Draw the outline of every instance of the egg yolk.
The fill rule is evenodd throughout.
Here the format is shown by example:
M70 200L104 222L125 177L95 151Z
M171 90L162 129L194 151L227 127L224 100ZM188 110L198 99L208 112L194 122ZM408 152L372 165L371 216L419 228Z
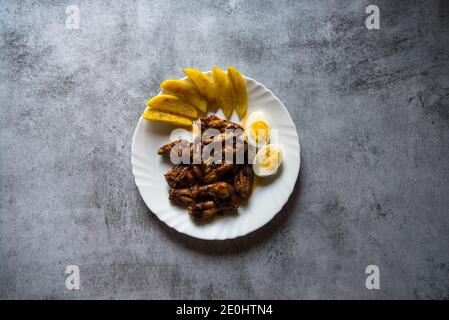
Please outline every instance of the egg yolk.
M266 141L268 137L269 133L269 127L267 123L263 121L256 121L250 125L250 134L253 139L257 142L262 141Z
M279 151L275 149L267 148L260 156L259 160L261 165L264 169L270 169L270 168L278 166L280 162L280 153Z

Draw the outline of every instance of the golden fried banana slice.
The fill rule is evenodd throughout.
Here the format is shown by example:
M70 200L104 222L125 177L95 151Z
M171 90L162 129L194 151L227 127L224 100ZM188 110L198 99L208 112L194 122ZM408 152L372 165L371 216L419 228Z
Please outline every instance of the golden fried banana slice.
M185 81L181 80L165 80L160 86L161 88L174 95L180 98L194 106L198 108L200 111L205 112L207 111L207 102L203 96L199 93L194 85Z
M143 117L147 120L156 121L166 123L177 126L182 126L187 127L192 126L192 120L186 117L178 115L167 113L159 110L153 109L149 109L147 108L144 112Z
M205 74L195 69L191 68L188 68L183 70L187 77L192 81L199 91L210 103L214 103L216 100L216 89L214 84L212 80Z
M228 75L232 85L234 100L237 113L240 119L244 117L247 111L248 104L246 84L245 80L239 72L233 67L228 67Z
M230 118L232 114L233 108L232 92L231 90L230 83L226 74L218 67L214 67L212 71L213 80L216 88L217 99L223 111L224 115L228 118Z
M147 106L152 109L163 111L184 116L195 119L199 116L197 109L195 107L188 103L175 96L166 94L162 94L157 96L156 96L151 99L147 102Z

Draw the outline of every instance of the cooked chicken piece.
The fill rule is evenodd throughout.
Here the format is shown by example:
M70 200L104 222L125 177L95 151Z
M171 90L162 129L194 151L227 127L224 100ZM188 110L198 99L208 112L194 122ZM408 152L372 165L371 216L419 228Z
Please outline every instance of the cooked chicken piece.
M174 146L179 145L183 147L187 147L190 148L191 146L191 142L188 141L183 139L177 139L179 140L175 140L159 148L157 152L159 156L160 155L165 154L169 154L173 148Z
M203 131L209 128L219 129L217 130L223 131L226 129L240 129L244 130L242 126L236 123L216 117L215 115L211 115L210 117L204 118L201 119L201 128Z
M246 199L244 200L248 199L251 193L254 174L251 165L247 164L241 166L240 170L238 171L234 177L234 188L235 192L239 194L241 198Z
M200 143L200 139L198 136L193 143L183 139L179 139L169 143L163 146L158 149L158 155L170 155L172 150L177 150L177 156L181 159L182 163L187 164L183 156L188 152L190 164L201 164L202 162L201 157L202 159L202 150L203 144Z
M180 188L187 187L191 186L195 184L195 175L196 175L192 166L179 164L174 166L165 174L165 178L170 187L175 188Z
M192 171L197 179L200 181L201 181L205 178L203 176L203 172L201 166L202 165L192 165Z
M226 147L222 149L222 154L216 157L212 156L205 160L204 163L209 164L213 164L214 162L223 163L233 163L236 165L251 163L248 157L247 146L246 144L238 147L237 148L233 147Z
M236 144L234 148L230 151L229 148L225 148L224 151L225 155L224 156L226 155L226 152L233 152L232 158L235 164L247 164L252 163L252 160L250 160L249 155L249 148L247 142L242 142L244 143L240 143Z
M236 206L231 203L217 203L211 200L197 203L188 206L188 211L192 218L196 220L204 220L209 218L216 214L221 212L225 210L234 210Z
M195 164L201 164L202 162L202 151L203 145L201 142L201 136L200 138L199 136L195 138L191 148L191 155L192 163Z
M217 182L215 183L203 186L197 187L194 193L194 197L201 196L206 196L206 195L217 198L222 199L228 198L231 194L233 191L233 186L226 182Z
M212 184L201 186L196 185L189 188L176 189L172 188L169 191L169 199L176 201L182 204L189 204L194 202L194 200L203 197L209 197L219 199L224 199L230 197L233 191L232 187L229 183L223 182L217 182Z
M215 167L214 170L215 171L217 176L220 177L224 176L227 173L235 167L236 166L232 163L222 163L224 164L220 164Z
M214 136L206 137L204 139L203 144L208 145L206 144L215 143L225 143L230 144L231 140L233 145L237 139L241 139L242 142L243 140L243 131L239 132L240 131L233 132L235 131L232 131L228 132L224 132Z
M210 154L208 158L203 159L203 163L207 165L226 163L242 164L247 163L252 163L252 159L249 158L248 145L245 141L245 143L240 143L233 146L228 146L222 147L218 146L214 146L214 142L204 146L203 153L203 158ZM216 155L216 150L221 150L221 154Z
M209 144L204 146L202 150L202 159L204 164L209 165L221 162L222 158L223 150L223 148L212 143ZM220 151L220 153L217 152Z
M216 181L227 173L232 169L233 169L235 165L233 164L224 163L222 164L204 164L203 167L203 181L206 183L211 183Z
M209 201L201 202L193 204L188 207L188 212L190 216L196 220L203 220L207 219L211 217L218 211L216 206L214 202L210 200Z

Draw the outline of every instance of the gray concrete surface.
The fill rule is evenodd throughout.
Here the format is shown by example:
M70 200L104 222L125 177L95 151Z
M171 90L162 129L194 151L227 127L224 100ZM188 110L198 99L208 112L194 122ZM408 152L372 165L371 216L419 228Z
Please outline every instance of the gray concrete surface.
M364 298L449 298L449 5L447 1L375 1L380 8L381 30L367 30L365 23L367 1L77 1L4 1L0 2L0 298L237 298L299 298ZM130 162L131 138L146 99L157 93L162 79L180 77L183 66L209 70L215 64L223 67L233 65L273 90L288 108L298 128L302 150L302 165L298 186L287 205L271 224L245 238L222 242L205 242L182 236L164 226L145 206L134 184ZM71 292L65 288L65 267L71 263L80 266L81 290ZM365 267L371 264L380 266L381 290L365 289ZM67 30L65 8L73 3L80 8L80 30Z

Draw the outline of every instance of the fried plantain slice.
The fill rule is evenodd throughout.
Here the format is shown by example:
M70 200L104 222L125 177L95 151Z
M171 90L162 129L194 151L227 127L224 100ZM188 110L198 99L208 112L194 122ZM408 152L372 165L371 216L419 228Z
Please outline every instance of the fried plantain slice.
M143 117L147 120L162 122L177 126L183 126L185 127L192 126L193 121L189 118L182 116L165 112L159 110L147 108L144 112Z
M244 117L247 111L248 104L246 84L245 80L238 70L233 67L228 67L228 76L232 85L233 94L235 105L236 110L239 117L241 119Z
M183 70L187 76L194 84L201 94L205 97L208 102L212 103L216 102L217 99L215 86L212 80L205 74L195 69L191 68L188 68Z
M194 85L185 81L181 80L165 80L160 86L161 88L185 101L198 108L200 111L205 112L207 111L207 102L205 98L200 94Z
M213 80L216 88L217 99L222 109L224 114L227 118L231 117L233 109L233 100L232 89L230 86L230 82L226 74L218 67L214 67L212 71Z
M186 102L175 96L166 94L162 94L157 96L156 96L151 99L147 102L147 106L152 109L169 112L170 113L176 114L194 119L197 119L199 115L197 109L190 104Z

